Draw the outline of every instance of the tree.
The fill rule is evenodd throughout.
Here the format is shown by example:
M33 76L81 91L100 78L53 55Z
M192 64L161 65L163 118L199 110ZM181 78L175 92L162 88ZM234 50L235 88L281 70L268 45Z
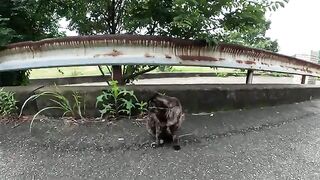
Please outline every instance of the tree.
M38 40L46 38L54 37L64 35L58 31L59 25L58 23L59 19L57 15L57 7L54 3L48 4L46 0L32 0L24 1L6 0L2 0L0 7L0 16L6 20L6 26L14 31L16 36L11 40L13 42L35 40Z
M260 27L254 28L249 28L241 32L237 31L230 31L224 35L222 41L226 43L234 43L247 46L256 48L263 49L275 52L278 52L279 48L278 43L276 40L272 40L268 37L266 37L266 31L269 29L271 22L267 21L266 20L265 24L261 23Z
M143 34L150 34L163 35L188 39L204 39L211 43L221 42L219 41L238 43L255 47L270 49L275 51L278 49L276 41L272 41L264 35L271 25L265 18L265 13L269 10L275 10L284 6L289 0L280 1L256 0L258 1L238 0L151 0L130 0L127 9L128 16L125 17L125 25L129 32Z
M114 34L119 33L123 31L123 26L122 22L126 4L126 0L70 0L66 1L63 1L61 8L62 10L60 14L70 20L69 28L72 30L75 30L81 35L110 34Z
M126 32L124 28L123 20L126 13L126 6L129 1L125 0L69 0L60 3L60 15L70 21L69 27L71 30L75 30L81 35L113 34L116 34ZM157 67L155 66L147 66L127 65L122 66L112 66L112 69L107 68L113 79L117 80L120 85L132 82L136 77L144 73L151 71ZM99 66L100 71L104 76L105 72L102 69L106 69Z
M6 0L2 0L0 4L0 45L2 47L8 43L16 42L20 41L39 40L45 38L53 37L62 35L58 30L58 19L59 19L56 15L56 10L57 8L53 6L53 4L49 7L46 0L32 0L24 1ZM20 71L0 72L0 86L25 85L28 81L29 71Z
M9 19L2 18L0 15L0 47L2 47L10 42L13 37L13 30L7 27L6 22Z

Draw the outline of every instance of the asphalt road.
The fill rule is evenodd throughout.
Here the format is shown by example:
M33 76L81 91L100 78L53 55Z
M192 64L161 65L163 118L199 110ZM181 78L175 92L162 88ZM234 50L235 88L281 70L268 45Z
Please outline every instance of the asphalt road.
M37 122L31 134L29 133L27 124L12 129L10 125L0 125L0 179L320 179L320 101L313 101L296 104L236 111L220 112L212 114L188 115L181 132L182 149L176 152L169 146L153 149L149 146L152 140L148 135L144 127L131 120L120 120L113 125L99 124L87 126L75 126L71 127L63 126L61 122L53 120L45 123Z

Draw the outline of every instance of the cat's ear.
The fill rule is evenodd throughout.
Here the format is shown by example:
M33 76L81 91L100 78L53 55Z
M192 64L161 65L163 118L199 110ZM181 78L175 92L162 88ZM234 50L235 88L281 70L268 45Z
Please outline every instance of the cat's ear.
M165 93L161 93L157 91L157 93L156 91L157 95L161 96L165 96Z
M148 102L150 102L154 100L159 96L163 96L164 95L157 91L154 91L152 96L149 98Z

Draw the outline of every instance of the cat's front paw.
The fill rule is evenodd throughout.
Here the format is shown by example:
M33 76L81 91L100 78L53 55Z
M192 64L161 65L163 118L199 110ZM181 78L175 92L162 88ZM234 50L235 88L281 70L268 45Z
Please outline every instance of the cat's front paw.
M152 142L151 145L152 148L154 148L158 147L158 144L156 142Z

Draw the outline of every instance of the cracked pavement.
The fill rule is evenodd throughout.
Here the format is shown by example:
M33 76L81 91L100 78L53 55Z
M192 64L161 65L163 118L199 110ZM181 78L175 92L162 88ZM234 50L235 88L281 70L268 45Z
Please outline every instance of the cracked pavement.
M0 125L0 179L320 179L320 101L310 101L296 104L251 109L199 114L188 114L180 132L182 149L175 152L169 144L153 150L150 146L152 139L148 134L143 124L128 119L124 119L116 122L112 125L100 124L73 126L64 126L60 120L52 120L45 122L36 122L31 135L28 124L24 124L16 128L11 129L12 125Z

